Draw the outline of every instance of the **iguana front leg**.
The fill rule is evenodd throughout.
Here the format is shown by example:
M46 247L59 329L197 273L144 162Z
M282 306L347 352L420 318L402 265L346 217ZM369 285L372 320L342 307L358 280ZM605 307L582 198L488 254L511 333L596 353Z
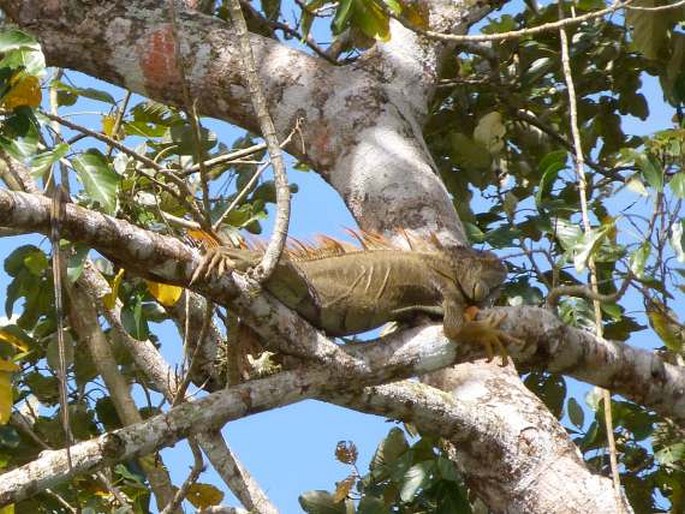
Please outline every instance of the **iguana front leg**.
M479 310L474 306L466 307L460 302L446 298L443 303L444 315L444 333L448 339L469 342L476 342L484 345L488 363L494 359L494 346L502 360L501 366L506 366L508 362L508 354L505 343L519 343L520 340L499 329L500 324L506 319L506 313L490 313L480 320L474 319Z

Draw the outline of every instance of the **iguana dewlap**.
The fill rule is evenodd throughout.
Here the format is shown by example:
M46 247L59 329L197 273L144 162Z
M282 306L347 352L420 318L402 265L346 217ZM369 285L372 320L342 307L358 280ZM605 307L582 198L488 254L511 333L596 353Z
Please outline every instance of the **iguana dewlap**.
M466 314L467 307L488 305L506 277L506 268L493 253L464 248L429 251L405 251L394 248L344 250L340 246L322 251L296 251L283 256L273 273L263 285L266 290L313 325L332 336L346 336L371 330L391 321L407 320L419 313L442 317L445 334L449 339L483 343L491 359L494 345L507 362L503 343L515 340L497 328L504 317L491 316L477 322ZM223 267L245 271L259 263L261 253L251 250L220 247L212 249L196 275Z

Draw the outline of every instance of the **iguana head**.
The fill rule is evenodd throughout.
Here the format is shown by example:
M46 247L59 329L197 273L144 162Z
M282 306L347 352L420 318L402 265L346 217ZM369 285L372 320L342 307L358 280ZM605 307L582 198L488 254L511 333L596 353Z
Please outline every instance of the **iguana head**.
M494 253L486 251L479 251L468 249L459 249L454 264L459 287L467 302L479 306L488 305L494 301L507 274L507 268Z

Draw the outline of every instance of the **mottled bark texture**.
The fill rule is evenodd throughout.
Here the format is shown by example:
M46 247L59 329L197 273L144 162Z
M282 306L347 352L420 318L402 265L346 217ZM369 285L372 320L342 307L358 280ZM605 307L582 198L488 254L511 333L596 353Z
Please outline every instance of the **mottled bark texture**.
M307 162L338 191L362 228L385 232L399 226L418 233L434 232L446 245L465 245L464 231L422 139L421 131L441 61L448 48L393 24L391 41L377 45L355 63L339 68L260 36L251 37L263 85L270 100L269 109L281 138L294 126L296 118L304 118L304 151L296 140L287 150ZM557 506L576 500L572 487L585 494L585 512L620 512L619 500L613 497L608 479L593 476L577 458L558 425L524 387L511 387L512 377L498 368L483 375L458 366L440 382L452 395L420 384L408 384L410 400L399 404L384 386L358 395L348 391L349 404L373 410L378 403L398 417L418 418L425 412L423 428L436 430L451 440L464 464L465 477L493 511L550 513L550 491L557 491ZM178 63L165 2L149 0L78 1L0 0L10 20L39 37L50 65L72 68L164 102L183 105ZM256 126L239 63L240 58L230 25L194 12L182 11L177 16L187 77L192 95L203 113L254 130ZM143 234L122 222L91 213L89 220L104 229L96 232L87 224L69 227L75 240L82 240L125 262L128 269L144 274L170 278L173 283L186 284L198 259L187 247L152 234ZM246 298L229 278L214 283L200 282L194 290L216 301L229 302L266 326L259 326L261 336L288 341L292 353L330 363L337 362L346 373L366 373L366 363L342 351L272 301ZM480 3L428 1L432 25L441 30L459 32L487 11ZM18 225L41 232L41 222L31 216L42 209L34 200L2 196ZM281 384L285 402L300 399L302 391L296 384ZM147 438L122 441L122 448L155 446ZM447 427L468 427L468 431L443 433L440 413L449 413ZM128 231L130 239L125 251L115 238L118 229ZM346 391L323 390L315 394L328 398ZM436 408L422 411L422 400L429 398ZM475 402L460 402L458 395L470 393ZM255 403L238 413L255 412ZM185 428L174 432L178 438L188 433ZM565 462L564 470L548 463ZM152 424L146 434L159 434ZM489 448L498 450L483 459ZM114 453L105 450L106 460Z

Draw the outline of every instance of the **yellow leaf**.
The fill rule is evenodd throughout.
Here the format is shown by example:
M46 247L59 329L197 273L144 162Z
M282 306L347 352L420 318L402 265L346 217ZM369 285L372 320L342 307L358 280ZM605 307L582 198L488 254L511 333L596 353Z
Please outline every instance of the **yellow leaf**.
M116 116L110 114L102 117L102 130L104 134L110 137L115 138L114 131L116 123Z
M681 351L685 342L685 335L682 328L679 323L674 312L666 309L662 302L655 300L651 300L647 305L647 313L650 324L657 334L665 344L667 348L673 351Z
M616 218L609 215L605 215L607 216L602 217L601 221L602 225L605 225L609 227L607 231L607 236L611 242L616 243L617 232L616 223Z
M355 476L351 475L346 478L340 482L336 482L336 488L335 492L333 496L333 501L337 503L342 501L346 499L349 495L352 488L355 484L357 480Z
M0 514L14 514L15 511L14 504L10 504L3 507L0 507Z
M4 360L0 360L0 425L4 425L9 421L13 403L12 374L20 369L18 365L10 361Z
M204 509L218 504L223 500L224 494L219 489L212 485L199 483L193 483L188 489L187 499L192 505L198 509Z
M169 285L146 280L149 291L158 302L164 306L169 307L173 306L180 298L183 291L183 287Z
M116 303L116 300L118 296L118 290L122 281L125 271L122 267L112 281L110 294L109 293L103 297L103 303L106 309L113 309Z
M3 97L1 103L6 109L13 109L20 106L36 107L40 105L42 97L39 80L36 76L23 74L20 74L11 80L11 88Z
M8 343L18 350L25 352L29 349L27 344L19 338L10 332L4 329L0 329L0 341Z
M412 0L402 3L402 14L410 24L420 29L425 30L429 29L429 10L428 3L424 0L418 0L410 1Z
M0 359L0 373L12 373L16 372L20 370L20 366L19 366L15 363L11 361L3 359Z

